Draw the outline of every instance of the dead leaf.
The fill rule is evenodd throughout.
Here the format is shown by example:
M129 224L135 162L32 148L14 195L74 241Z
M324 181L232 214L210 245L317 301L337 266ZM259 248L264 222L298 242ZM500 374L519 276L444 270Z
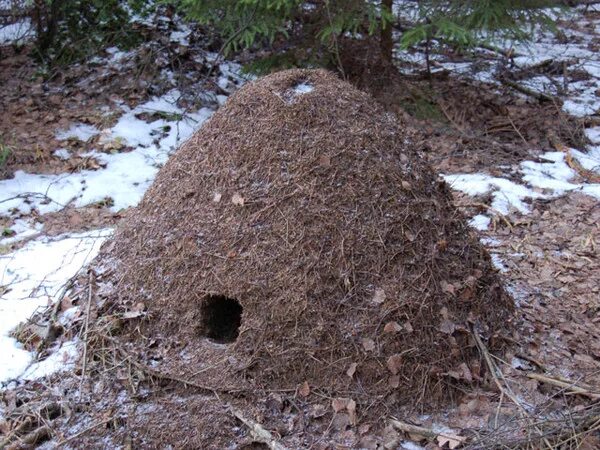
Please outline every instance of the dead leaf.
M347 407L349 400L348 398L336 398L332 400L332 406L333 410L337 413L347 408Z
M73 306L73 300L67 295L65 295L61 301L60 306L61 313L69 309Z
M454 333L456 327L454 323L452 321L448 320L443 320L440 325L439 329L441 332L446 334L450 334Z
M442 291L450 294L453 295L455 294L455 286L443 280L440 283L440 285L442 289Z
M351 378L353 378L354 373L355 374L358 364L356 363L351 363L349 367L346 372L347 376Z
M457 448L466 441L465 437L445 433L436 437L437 445L443 448L446 444L450 450L456 449Z
M298 395L305 398L310 394L310 387L307 381L304 381L298 388Z
M411 184L407 181L403 180L401 183L403 189L407 190L411 190L412 188Z
M236 194L233 195L231 200L234 205L239 206L244 206L244 202L245 203L244 199L241 195L236 193Z
M403 325L404 330L409 333L411 333L415 330L414 329L410 323L411 322L405 322Z
M394 375L389 378L389 385L390 387L395 389L399 387L400 381L400 380L399 376L395 375Z
M217 192L215 192L213 196L213 202L218 203L221 201L222 195L221 193Z
M362 341L363 349L364 347L365 351L371 351L375 350L375 342L371 339L367 338L363 338Z
M394 354L388 358L386 363L387 367L393 375L397 375L399 371L402 366L402 356L399 354Z
M356 426L357 422L356 406L357 406L355 401L351 399L350 398L345 409L347 410L350 419L350 423L354 426Z
M358 428L359 434L363 435L369 432L370 428L370 425L368 424L363 424Z
M323 417L327 412L327 408L325 405L319 404L315 404L317 405L311 405L310 409L309 414L310 417L315 418Z
M146 307L144 303L140 302L139 302L131 309L130 310L123 313L122 318L127 320L128 319L132 319L140 317L145 315L145 313Z
M327 168L329 168L331 165L331 160L330 156L326 155L322 155L321 157L320 155L319 162L320 166Z
M385 301L386 297L385 291L381 288L377 288L375 291L374 298L373 296L372 302L376 304L381 304Z
M402 330L402 326L396 322L395 321L391 321L386 324L384 328L384 332L392 334L400 332Z

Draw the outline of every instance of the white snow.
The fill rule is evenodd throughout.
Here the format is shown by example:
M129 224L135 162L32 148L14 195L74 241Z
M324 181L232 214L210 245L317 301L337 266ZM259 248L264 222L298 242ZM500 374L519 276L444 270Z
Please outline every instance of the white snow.
M53 155L63 160L67 160L70 159L71 155L71 154L68 149L60 148L62 149L58 149L53 152Z
M300 83L294 87L294 92L299 95L300 95L312 92L314 90L314 86L309 83L304 82Z
M191 29L188 28L190 27L183 27L182 25L182 30L175 31L171 32L170 37L170 41L179 43L181 45L185 46L189 46L189 39L188 39L191 34Z
M425 450L425 447L423 447L411 441L402 441L400 445L400 449L407 450Z
M491 194L493 199L491 205L494 210L504 215L515 209L524 214L530 212L529 206L524 200L529 199L557 197L569 191L577 191L600 199L600 184L594 183L575 183L571 181L578 175L566 162L564 152L546 152L539 157L543 162L526 161L522 162L519 168L523 184L503 178L495 177L485 174L458 174L442 175L452 188L472 196ZM593 147L587 154L576 150L571 150L572 156L586 169L600 172L600 148Z
M504 273L508 272L508 269L504 264L500 257L496 254L490 254L491 259L493 266L501 272Z
M590 140L592 144L600 144L600 127L594 127L590 128L587 128L585 131L586 137Z
M38 310L52 304L60 295L67 281L95 257L105 239L112 234L112 229L102 229L84 233L62 235L54 238L45 237L29 242L21 249L12 253L0 256L0 340L0 383L17 378L25 372L32 361L33 355L8 334L18 325L29 318ZM38 370L47 370L49 363Z
M32 380L37 379L57 373L55 372L67 371L73 368L79 356L78 345L78 340L65 342L45 359L30 365L20 378L24 380Z
M8 245L28 238L34 236L40 232L43 228L43 224L38 222L34 222L30 220L26 219L16 219L13 224L9 228L14 234L8 237L0 239L0 246L4 245Z
M82 207L111 197L113 204L111 209L115 211L132 206L138 203L160 168L181 142L186 139L212 114L212 110L205 108L187 114L174 103L180 94L176 91L171 91L162 97L153 99L133 109L128 109L113 128L102 134L105 141L119 139L136 148L129 152L109 154L91 151L87 153L106 167L96 170L84 170L75 173L59 174L32 174L21 171L15 171L14 178L7 180L0 180L0 215L13 216L19 214L28 214L33 207L41 214L60 210L67 206ZM161 118L148 123L136 116L143 113L160 113ZM84 130L93 131L79 125L69 130L69 134L77 134L84 138Z
M25 39L34 34L34 31L30 19L25 19L11 24L5 25L0 25L0 45L7 44L18 43L22 43Z
M493 209L501 214L506 215L510 212L511 208L516 209L522 213L529 213L529 206L522 200L530 198L537 198L541 195L526 187L506 179L483 174L455 174L451 175L441 175L446 180L453 189L461 191L469 195L474 196L491 193L493 200L491 205Z
M480 214L475 216L469 221L469 225L478 230L481 231L487 230L489 227L491 220L488 216Z
M65 130L61 130L57 132L56 137L58 140L77 139L81 141L86 142L92 137L97 135L101 132L97 128L91 125L82 123L77 123L72 125L69 129Z

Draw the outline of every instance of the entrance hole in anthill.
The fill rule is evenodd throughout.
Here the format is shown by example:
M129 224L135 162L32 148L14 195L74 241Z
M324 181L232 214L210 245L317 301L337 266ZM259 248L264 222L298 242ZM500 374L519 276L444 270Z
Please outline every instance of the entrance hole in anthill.
M208 295L203 300L201 306L201 315L200 334L216 343L230 343L235 341L239 334L239 328L241 324L241 320L243 308L237 300L220 295Z

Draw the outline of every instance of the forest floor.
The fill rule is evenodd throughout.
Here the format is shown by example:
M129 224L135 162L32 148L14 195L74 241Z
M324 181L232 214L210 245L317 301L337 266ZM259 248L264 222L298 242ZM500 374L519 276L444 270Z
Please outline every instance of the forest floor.
M531 45L515 45L505 52L481 49L474 55L443 54L433 56L431 78L424 73L424 53L397 53L402 79L374 95L419 133L423 154L454 190L456 202L480 235L518 308L519 325L514 350L503 359L487 355L493 378L485 381L469 368L447 375L466 389L463 400L441 412L407 410L386 435L387 448L490 447L501 441L515 446L544 437L562 440L564 447L599 448L600 386L600 69L600 8L580 7L559 23L559 35L540 34ZM206 48L206 43L186 25L170 17L157 17L150 26L153 40L128 53L112 47L86 62L65 69L46 82L25 48L18 53L8 46L1 47L0 70L0 253L0 439L11 445L23 436L23 409L58 371L79 371L83 337L66 332L41 352L39 346L51 331L28 319L51 305L66 328L82 323L85 314L76 295L69 291L73 280L95 256L126 209L136 205L169 155L249 78L241 73L240 61L226 61ZM376 448L368 427L338 429L333 439L352 447ZM50 442L70 442L71 435L55 435ZM407 432L402 423L420 426Z

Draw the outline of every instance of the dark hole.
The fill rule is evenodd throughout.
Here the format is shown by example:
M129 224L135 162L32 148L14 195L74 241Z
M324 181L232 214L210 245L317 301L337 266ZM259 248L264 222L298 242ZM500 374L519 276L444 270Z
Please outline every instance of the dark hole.
M217 343L230 343L235 341L239 334L239 328L241 324L241 317L243 309L238 301L224 296L216 295L210 295L204 298L201 307L201 335L206 337Z

